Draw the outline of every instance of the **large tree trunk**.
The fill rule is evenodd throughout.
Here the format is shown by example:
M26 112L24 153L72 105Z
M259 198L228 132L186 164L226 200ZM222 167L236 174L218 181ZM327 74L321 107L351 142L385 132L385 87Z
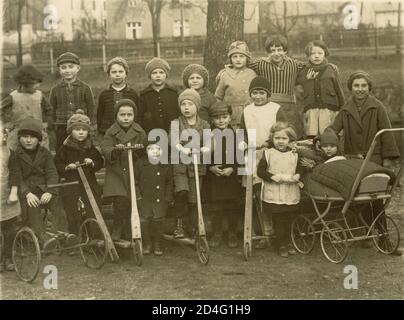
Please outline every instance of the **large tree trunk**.
M244 23L244 0L223 1L217 0L208 0L207 23L207 35L204 50L204 64L209 72L211 81L208 88L214 91L215 85L215 78L217 74L224 66L228 62L227 55L228 48L231 42L243 39Z

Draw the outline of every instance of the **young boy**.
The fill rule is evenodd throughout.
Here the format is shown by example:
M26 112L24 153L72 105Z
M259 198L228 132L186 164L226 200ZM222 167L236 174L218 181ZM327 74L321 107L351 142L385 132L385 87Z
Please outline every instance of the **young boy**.
M201 107L199 113L200 118L207 121L209 120L209 111L211 107L216 101L216 99L213 94L209 91L207 87L209 83L209 75L208 71L204 66L197 64L191 64L184 68L182 75L183 81L185 88L191 88L196 90L199 94L201 98Z
M49 149L49 141L47 133L47 128L52 128L52 109L48 101L42 92L38 88L43 80L43 75L37 68L32 65L25 65L20 67L14 76L15 81L19 84L18 89L14 90L2 100L1 104L2 114L4 115L4 119L8 122L5 126L9 131L7 139L7 144L10 149L14 151L17 147L18 143L17 133L19 124L27 117L32 117L42 122L43 124L41 145L48 149Z
M217 99L224 102L232 107L232 113L231 124L234 129L240 128L242 114L245 107L247 105L251 102L249 94L249 86L251 82L257 75L255 71L247 67L248 62L252 58L247 44L243 41L234 41L229 47L228 54L227 54L230 61L230 66L227 66L217 75L216 80L217 85L215 95Z
M209 114L211 119L213 132L214 150L211 157L211 162L209 166L205 180L205 190L206 200L213 213L212 221L213 235L209 243L210 247L218 247L222 241L223 231L223 223L227 223L228 229L228 237L227 242L228 246L232 248L237 247L237 224L240 217L241 217L243 193L241 183L237 176L236 141L235 133L230 124L231 120L232 108L221 101L214 104L211 109Z
M63 208L59 205L58 188L48 188L49 185L58 183L58 176L51 153L39 144L42 139L42 123L36 119L30 118L26 118L20 125L18 133L19 144L15 152L11 154L9 162L15 164L14 169L17 171L11 174L21 175L21 180L18 186L18 191L22 212L23 220L33 229L41 244L46 247L47 238L45 234L45 228L43 219L41 213L41 208L47 208L51 210L52 216L55 220L52 224L52 230L55 234L58 231L66 232L66 218Z
M170 68L169 64L164 60L160 58L154 58L146 64L145 71L149 78L150 78L151 84L140 93L139 102L139 114L138 121L148 134L153 129L157 128L165 130L168 132L171 121L179 116L178 103L178 96L177 91L166 83L166 80L169 74Z
M193 89L186 89L179 95L178 102L182 115L172 122L170 128L170 138L171 148L175 148L180 154L191 156L192 148L200 149L201 153L206 153L210 152L210 141L203 141L203 146L201 147L204 129L210 129L209 123L197 116L201 105L201 100L197 91ZM183 163L180 158L179 164L174 164L173 172L174 176L175 204L175 210L177 221L177 226L174 232L176 238L184 238L183 218L188 216L190 220L188 232L192 234L196 226L197 208L197 199L194 169L193 163L187 164ZM198 167L198 173L200 177L200 185L202 185L202 176L206 175L206 165L200 164ZM190 217L187 214L186 207L189 204ZM190 139L191 137L199 139ZM171 161L174 161L172 156Z
M163 253L161 245L161 238L163 233L164 223L168 207L173 201L173 174L171 165L161 163L162 150L160 146L154 143L150 143L147 147L147 154L139 159L135 165L136 189L136 193L138 200L138 206L141 218L141 227L143 243L143 254L149 254L153 248L155 256L161 256Z
M108 89L103 90L100 94L99 97L97 112L97 129L99 134L103 136L108 128L114 123L114 106L120 99L130 99L138 106L138 96L134 89L130 88L126 82L129 71L129 66L126 60L121 57L115 57L108 62L107 67L107 73L110 79L111 83Z
M91 187L93 193L96 199L100 203L101 194L99 186L96 179L95 173L103 167L104 161L100 153L95 147L92 142L89 133L91 129L90 124L90 119L85 114L77 113L70 117L67 123L67 131L68 135L63 144L57 152L55 158L55 163L60 177L66 179L66 182L75 181L81 181L79 186L74 185L66 187L62 190L62 198L64 207L67 217L69 233L78 235L80 226L82 221L77 205L79 197L83 200L88 217L93 217L92 208L77 171L76 162L85 163L83 170Z
M305 135L310 138L322 134L327 127L331 125L341 107L345 104L345 100L337 66L328 62L329 51L327 46L323 40L312 40L306 47L306 54L309 60L304 67L299 73L297 83L302 85L303 89L303 97L304 119Z
M268 59L263 58L253 61L248 64L248 67L254 70L258 75L263 76L268 79L270 86L270 90L272 93L271 100L280 105L287 121L293 125L299 140L303 135L303 116L296 104L296 98L294 92L295 85L299 70L304 67L304 62L292 58L287 55L287 40L281 36L277 36L272 38L268 38L265 44L266 51L268 52Z
M139 144L146 144L147 138L146 134L139 124L134 121L137 111L136 105L132 100L126 99L122 99L115 104L115 123L106 131L101 146L102 152L106 161L106 172L103 190L103 197L112 197L114 212L113 232L111 237L115 242L120 239L124 225L130 226L129 222L131 211L131 198L129 172L128 156L127 151L123 148L130 142L132 146ZM137 159L140 152L133 152L134 164Z
M78 79L78 73L80 70L80 62L79 58L75 53L67 52L60 55L57 59L57 66L62 79L62 80L51 89L50 96L50 103L53 109L53 119L56 126L56 150L58 150L63 143L67 136L66 127L67 129L67 120L80 108L93 122L93 117L95 106L92 90L86 83Z

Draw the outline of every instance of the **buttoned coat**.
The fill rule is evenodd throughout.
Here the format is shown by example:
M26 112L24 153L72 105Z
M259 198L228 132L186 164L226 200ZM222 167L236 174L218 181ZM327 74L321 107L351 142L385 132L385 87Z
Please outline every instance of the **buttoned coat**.
M370 94L362 105L360 114L352 96L341 110L330 127L338 134L342 130L344 130L344 152L347 154L360 154L365 155L369 149L373 139L377 132L382 129L391 128L391 124L386 110L383 104L377 99ZM373 154L374 156L372 160L379 163L376 159L395 158L400 156L394 137L392 133L386 133L378 138Z
M139 200L138 200L140 215L145 218L160 219L165 217L166 215L169 203L173 201L173 177L172 166L168 164L153 164L149 162L147 155L137 160L135 167L136 195Z
M106 171L105 180L103 188L103 197L118 196L124 196L130 198L130 183L129 172L128 153L126 150L121 152L117 158L114 158L114 147L118 144L122 144L126 145L129 141L132 145L137 144L145 144L147 140L147 137L145 132L140 125L134 122L128 131L123 130L118 123L114 123L106 132L102 142L101 147L106 163L105 162ZM133 155L133 163L135 163L142 151L137 151L132 153Z

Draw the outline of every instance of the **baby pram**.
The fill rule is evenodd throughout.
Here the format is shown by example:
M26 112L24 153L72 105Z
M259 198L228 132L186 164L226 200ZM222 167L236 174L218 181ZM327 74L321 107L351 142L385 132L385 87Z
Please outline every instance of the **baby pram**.
M311 252L314 246L316 235L320 235L321 248L324 255L328 260L334 263L340 263L346 258L349 242L372 239L375 246L381 253L390 254L396 252L400 242L400 236L398 226L391 217L385 213L392 199L392 195L398 184L403 171L404 161L402 161L394 182L391 176L385 173L378 173L366 174L368 168L371 164L370 159L374 151L377 138L385 132L404 131L404 128L381 129L374 138L365 159L361 163L353 182L352 187L345 196L339 192L310 179L306 179L305 193L314 208L314 218L307 212L296 217L293 222L291 231L292 241L296 249L303 254L307 254ZM363 212L372 217L371 221L364 219Z

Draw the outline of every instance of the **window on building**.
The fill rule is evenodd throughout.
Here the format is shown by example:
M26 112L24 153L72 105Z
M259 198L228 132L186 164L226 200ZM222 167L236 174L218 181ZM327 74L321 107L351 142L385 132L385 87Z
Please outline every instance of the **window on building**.
M103 19L103 26L106 33L107 27L107 19Z
M103 1L103 8L105 12L106 10L106 1Z
M142 23L140 22L128 22L126 25L126 39L141 39L142 37Z
M181 35L181 29L182 25L181 24L181 20L174 20L173 27L173 36L176 37L180 37ZM186 19L184 21L184 35L185 37L190 36L190 26L189 21L190 20Z
M93 0L92 5L94 12L96 9L96 0Z
M134 0L128 0L128 7L135 7L136 5L136 1Z
M84 0L81 0L81 10L84 10L85 9L84 4Z
M71 0L71 9L74 9L74 0Z

